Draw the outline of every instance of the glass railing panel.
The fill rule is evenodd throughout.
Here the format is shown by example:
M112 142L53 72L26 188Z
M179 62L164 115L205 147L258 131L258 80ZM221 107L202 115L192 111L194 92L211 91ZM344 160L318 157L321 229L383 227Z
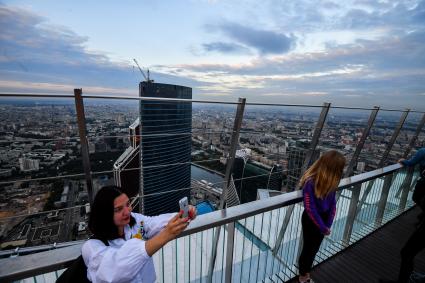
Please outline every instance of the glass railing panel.
M299 240L301 233L301 217L303 209L299 203L291 206L281 209L281 217L278 225L280 234L282 228L285 229L285 233L278 249L276 249L276 244L280 244L278 242L273 245L275 253L271 255L273 259L272 268L273 274L280 274L289 280L297 271L297 263L300 244ZM283 226L285 219L290 213L290 218L286 228Z
M206 282L208 277L209 264L212 256L214 237L219 228L214 228L180 238L173 241L165 246L153 256L155 268L157 272L157 278L158 282ZM212 278L214 282L222 282L224 279L224 271L226 254L227 236L227 231L221 227L220 235L218 239L216 260Z
M243 238L242 245L241 253L241 257L235 257L234 262L237 262L233 269L234 278L233 276L234 282L253 282L252 279L256 276L256 272L253 272L254 268L254 264L255 260L258 256L259 251L258 242L256 241L256 237L252 232L259 223L256 216L252 216L236 223L235 230L242 233L236 233L235 244L235 249L239 249L238 241L241 236Z
M352 234L360 233L360 235L363 235L364 229L368 229L368 227L373 226L375 222L375 218L378 207L379 201L379 196L381 195L383 183L384 183L383 179L379 178L361 184L361 192L359 200L357 203L357 207L356 216L352 225Z
M331 233L327 238L326 236L322 246L326 247L330 244L332 244L341 242L343 238L344 228L346 224L348 214L348 210L352 194L351 190L346 189L341 191L338 198L335 218L333 224L331 228Z
M169 243L153 256L158 282L207 282L213 252L216 252L214 268L212 274L212 282L225 282L227 254L233 252L231 277L233 282L255 282L273 280L288 280L296 276L298 272L298 261L302 240L301 216L304 210L302 201L292 205L286 206L235 221L233 250L228 251L228 236L230 223L182 237ZM315 264L319 263L344 249L349 245L363 238L385 223L413 205L410 194L418 176L417 170L409 177L409 170L402 169L386 175L357 184L342 190L339 196L337 204L337 213L332 228L332 233L324 240L315 260ZM401 202L400 198L403 194L405 184L409 190L405 207L400 208ZM348 213L354 200L357 207L357 211L354 217ZM39 282L52 275L44 274L39 277L33 277ZM381 201L386 187L388 195L383 207ZM214 238L220 229L217 245L214 244ZM351 228L347 240L347 227ZM381 221L376 221L381 214ZM34 282L30 279L24 282Z

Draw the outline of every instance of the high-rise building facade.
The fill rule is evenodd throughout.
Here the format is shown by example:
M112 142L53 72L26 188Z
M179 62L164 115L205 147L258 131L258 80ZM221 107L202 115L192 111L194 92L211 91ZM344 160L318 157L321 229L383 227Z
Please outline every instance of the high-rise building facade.
M297 141L296 146L292 146L288 148L288 167L287 178L286 191L290 192L295 190L298 186L299 180L301 176L302 167L309 147L310 141ZM320 150L316 149L313 154L310 164L306 167L308 167L313 164L320 156Z
M178 202L182 197L190 197L191 171L191 141L192 119L192 103L183 101L153 101L141 100L140 105L140 165L141 169L140 186L143 212L147 215L155 215L167 212L178 211L179 207ZM146 97L180 99L192 99L192 88L174 85L155 83L149 81L140 83L139 89L140 97Z

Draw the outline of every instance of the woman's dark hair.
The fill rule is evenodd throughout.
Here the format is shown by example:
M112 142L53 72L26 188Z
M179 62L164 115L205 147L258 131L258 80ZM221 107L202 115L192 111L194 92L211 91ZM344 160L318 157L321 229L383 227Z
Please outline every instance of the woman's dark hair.
M123 194L120 188L116 186L105 186L100 189L96 195L92 206L89 218L89 224L88 224L90 231L94 234L94 238L105 240L110 240L114 239L119 238L118 227L114 223L114 200L118 197ZM135 219L130 215L130 226L133 226L135 223Z

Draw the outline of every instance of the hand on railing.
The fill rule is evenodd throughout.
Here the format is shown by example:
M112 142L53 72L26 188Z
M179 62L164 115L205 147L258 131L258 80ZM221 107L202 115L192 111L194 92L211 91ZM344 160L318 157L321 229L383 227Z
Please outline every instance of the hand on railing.
M328 227L324 233L325 236L327 236L331 234L331 231Z
M163 230L158 234L151 239L146 241L145 248L148 255L151 256L157 252L161 248L170 241L174 239L188 226L189 222L189 217L181 218L183 211L181 211L171 218L171 219Z
M183 211L181 211L173 217L168 223L165 228L161 231L161 235L162 233L168 241L170 241L176 238L188 225L189 217L183 218L181 217L183 213Z

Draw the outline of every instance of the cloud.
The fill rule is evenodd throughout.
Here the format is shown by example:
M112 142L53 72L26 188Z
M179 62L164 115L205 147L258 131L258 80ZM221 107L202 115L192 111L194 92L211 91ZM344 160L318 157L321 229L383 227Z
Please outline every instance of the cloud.
M210 43L206 43L202 45L204 50L208 52L212 52L214 51L222 53L228 53L235 54L233 53L242 54L248 54L250 53L249 49L241 45L233 43L219 42L214 42Z
M402 6L396 11L397 4L360 2L353 6L329 3L323 6L317 5L317 1L295 1L270 1L277 5L274 9L281 21L268 22L268 29L253 25L258 19L250 21L249 25L230 22L209 25L209 31L221 37L201 44L202 52L220 53L234 55L251 53L255 56L236 63L223 63L218 59L209 63L198 56L194 62L202 62L198 64L185 64L152 66L154 81L193 86L194 97L209 99L220 96L232 102L239 97L246 97L250 101L320 104L325 100L337 105L364 106L377 105L401 108L425 109L424 93L425 57L424 1ZM132 62L112 62L105 53L88 50L86 46L89 39L66 28L52 25L48 20L26 10L0 5L0 87L2 91L26 92L30 91L71 93L73 88L83 88L84 92L120 94L137 93L137 85L141 78L137 69L132 69ZM305 36L306 32L336 28L348 29L354 35L361 29L380 29L380 35L367 40L358 35L347 44L340 41L333 44L324 45L323 49L300 53L295 47ZM230 61L237 62L237 55Z
M294 45L296 40L295 36L288 36L282 33L266 30L257 29L241 25L241 24L230 22L226 22L218 25L209 25L206 29L213 30L218 30L232 40L236 41L238 43L257 50L261 54L282 54L288 52Z
M86 49L86 45L89 39L88 37L79 35L65 27L51 24L48 20L25 9L0 4L0 63L0 77L4 80L12 81L50 83L54 86L63 85L73 86L70 91L76 87L100 87L115 89L127 89L132 90L137 87L138 83L142 79L138 71L134 69L131 61L115 62L110 60L105 53ZM173 74L163 74L159 72L152 72L152 78L156 80L185 85L196 86L197 82L187 78L180 77L177 72Z
M411 1L410 3L401 1L397 2L387 2L373 3L372 1L358 2L362 8L352 8L346 11L338 20L340 27L357 29L362 28L371 28L384 27L387 29L402 30L409 25L418 26L424 26L425 22L425 1Z
M276 56L258 57L246 62L237 64L188 64L164 67L164 73L167 68L178 68L184 74L201 82L207 82L211 85L220 84L221 88L228 89L227 94L231 97L243 96L264 97L271 100L281 97L288 97L300 103L313 102L322 103L324 99L343 105L367 106L371 103L378 105L401 108L410 107L416 109L425 109L425 100L421 99L425 89L422 82L425 75L425 30L420 29L403 35L393 35L375 40L358 40L351 44L335 46L329 46L325 51L305 53L293 53ZM200 93L202 94L209 88L205 86Z
M72 94L72 91L75 87L75 85L60 84L54 83L36 83L32 82L12 81L0 80L0 88L4 91L15 93L51 93ZM94 86L80 85L79 88L82 88L85 94L96 94L117 95L134 96L138 96L138 91L137 86L132 90L127 89L113 88L102 87L98 86Z

